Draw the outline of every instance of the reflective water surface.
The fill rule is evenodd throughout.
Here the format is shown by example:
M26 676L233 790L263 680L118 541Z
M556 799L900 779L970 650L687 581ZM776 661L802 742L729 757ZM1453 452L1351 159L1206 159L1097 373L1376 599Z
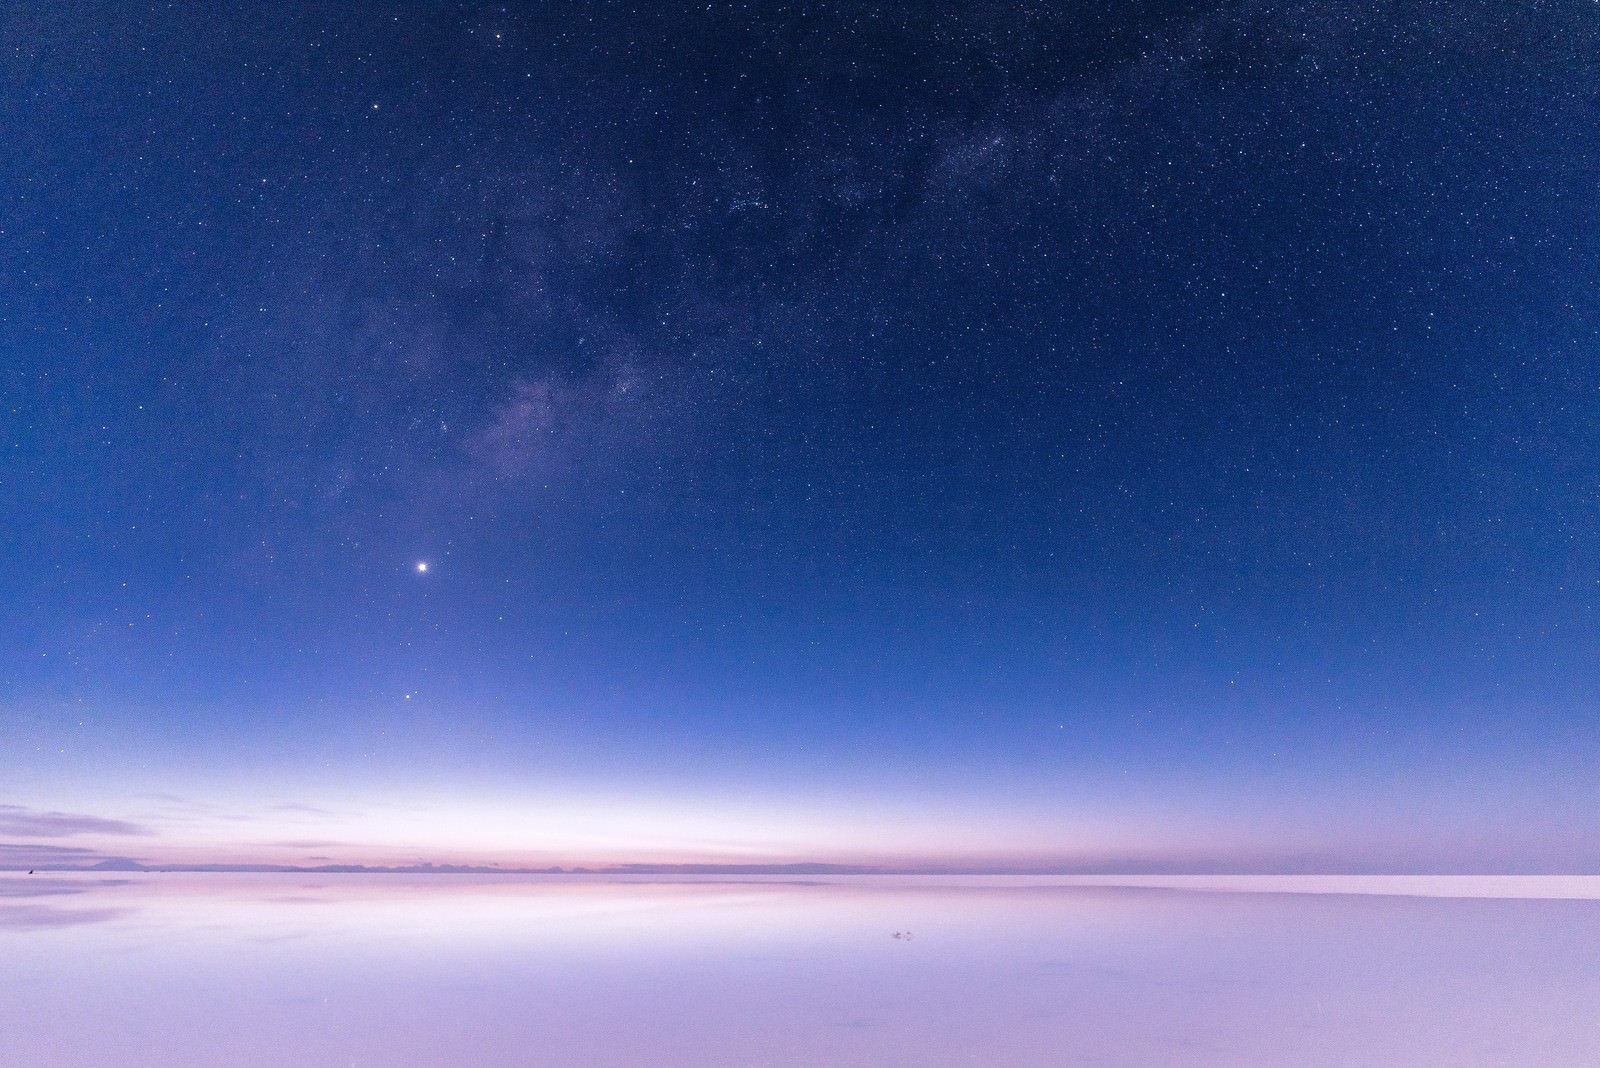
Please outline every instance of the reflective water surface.
M1600 1065L1600 880L1199 882L1188 886L1118 886L1049 878L632 879L367 875L0 875L0 1025L5 1063L58 1068L233 1066L715 1066L1406 1065Z

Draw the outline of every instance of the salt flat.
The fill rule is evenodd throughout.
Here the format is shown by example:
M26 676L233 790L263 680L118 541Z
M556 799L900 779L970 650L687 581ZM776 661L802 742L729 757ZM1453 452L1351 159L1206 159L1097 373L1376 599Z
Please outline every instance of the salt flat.
M752 1066L1141 1065L1592 1065L1600 1055L1600 915L1593 878L1233 877L647 878L132 874L0 876L0 1025L12 1063L79 1068L304 1065Z

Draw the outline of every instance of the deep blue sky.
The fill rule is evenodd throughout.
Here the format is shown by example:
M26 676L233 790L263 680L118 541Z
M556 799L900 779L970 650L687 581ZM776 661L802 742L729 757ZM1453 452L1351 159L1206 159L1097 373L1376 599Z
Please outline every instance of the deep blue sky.
M1600 871L1600 334L1600 9L1594 4L945 4L138 5L19 3L0 16L0 419L0 797L32 845L101 849L96 818L139 829L116 853L302 857L283 841L322 842L341 857L871 859L1023 865ZM278 835L272 812L316 826Z

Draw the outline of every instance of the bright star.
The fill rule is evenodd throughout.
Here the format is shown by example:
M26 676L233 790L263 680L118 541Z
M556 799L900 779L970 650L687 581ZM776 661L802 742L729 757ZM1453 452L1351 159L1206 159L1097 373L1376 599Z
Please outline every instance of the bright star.
M419 561L416 565L416 571L419 573L427 573L429 565L426 561Z

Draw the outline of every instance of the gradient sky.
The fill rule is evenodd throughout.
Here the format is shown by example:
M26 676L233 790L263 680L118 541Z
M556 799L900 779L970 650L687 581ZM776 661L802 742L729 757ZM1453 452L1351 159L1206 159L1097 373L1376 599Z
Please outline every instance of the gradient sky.
M153 863L416 863L823 862L1096 870L1600 872L1600 7L1593 3L749 4L146 4L13 2L0 15L0 627L0 866L130 857Z

